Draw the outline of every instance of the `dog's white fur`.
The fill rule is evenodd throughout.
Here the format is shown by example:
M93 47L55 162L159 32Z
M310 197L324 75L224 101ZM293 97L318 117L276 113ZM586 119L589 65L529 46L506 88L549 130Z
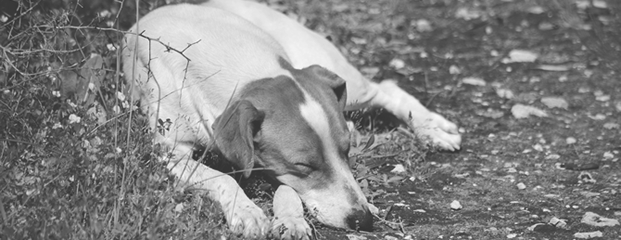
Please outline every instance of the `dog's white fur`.
M210 198L220 203L231 230L248 238L265 236L270 230L285 239L298 238L309 239L311 229L302 217L300 197L321 222L338 227L353 227L347 220L352 217L369 224L369 206L352 175L343 156L346 128L342 115L334 112L336 100L317 99L307 92L300 79L294 80L302 75L320 80L325 74L314 75L312 64L318 64L336 73L347 81L347 110L368 107L383 107L407 123L418 135L440 148L450 150L459 149L460 137L454 124L427 109L393 82L385 81L379 84L367 80L325 39L285 16L258 3L234 0L212 0L200 6L183 5L164 7L145 16L130 30L134 33L126 35L127 46L123 54L123 68L127 81L136 83L133 94L141 100L142 110L150 114L150 125L156 131L155 140L170 151L167 167L186 187L206 191ZM255 98L237 105L238 101L246 100L241 95L246 87L261 78L279 78L293 79L303 96L298 110L285 111L285 114L300 114L302 118L290 118L294 125L300 127L299 136L288 136L278 130L278 122L262 126L263 141L280 138L290 139L295 143L308 143L304 135L317 135L315 146L323 151L318 157L332 173L329 184L317 184L324 180L319 174L313 181L283 172L275 175L278 180L290 186L281 185L275 193L274 206L275 221L273 226L263 212L243 192L233 178L193 160L191 156L195 145L208 146L218 145L218 133L214 130L227 112L241 111L249 114L249 118L260 118L262 101ZM282 161L296 162L301 154L282 146L275 146L291 152ZM171 123L169 127L158 125L158 119ZM252 168L254 157L251 161L242 163L243 167ZM278 57L292 65L293 69L287 69ZM330 89L319 83L316 89ZM286 107L272 102L272 108ZM245 110L232 109L241 105Z
M201 5L223 9L236 14L248 20L272 36L284 49L291 61L293 67L300 69L315 64L322 66L334 72L347 81L347 93L348 97L347 110L353 110L368 107L377 107L386 109L411 127L419 137L440 149L452 151L460 149L461 139L457 126L440 115L430 111L415 98L400 88L392 81L384 81L378 84L368 80L354 67L349 63L336 47L323 37L283 14L257 2L242 0L209 0Z

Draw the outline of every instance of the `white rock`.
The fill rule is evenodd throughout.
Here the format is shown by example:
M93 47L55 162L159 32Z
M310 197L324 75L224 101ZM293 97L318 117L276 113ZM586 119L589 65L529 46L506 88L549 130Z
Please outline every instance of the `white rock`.
M431 24L428 20L424 19L420 19L415 22L417 31L422 32L427 32L432 30Z
M527 186L523 183L521 182L516 185L519 190L524 190L526 187Z
M604 128L609 130L616 129L617 129L621 126L617 123L611 122L608 122L603 125Z
M403 60L395 58L390 61L389 66L390 66L397 70L405 67L405 62Z
M531 116L546 117L548 116L546 112L535 107L525 105L521 104L517 104L512 107L511 111L514 117L519 119L526 118L527 118Z
M522 62L533 62L538 58L538 54L531 51L526 50L514 49L509 52L509 57L504 59L503 60L502 62L506 64L507 63Z
M451 202L450 207L451 209L455 210L459 210L463 208L463 207L460 203L459 201L455 200Z
M586 212L583 217L580 223L584 223L592 226L601 227L610 227L614 226L619 225L619 221L615 219L603 217L595 213L591 212Z
M496 88L496 93L499 97L507 99L512 99L514 97L514 93L509 89L498 88L497 90Z
M576 138L572 137L568 137L566 140L566 143L569 144L573 144L577 142Z
M566 220L560 219L556 217L552 217L549 221L549 224L559 228L565 228L567 225Z
M454 65L451 65L449 68L449 73L453 75L460 74L461 72L460 68Z
M545 97L541 99L541 102L549 108L557 108L568 109L569 105L567 101L565 99L558 97Z
M475 77L469 77L462 79L462 81L465 84L477 86L485 86L486 84L486 83L483 79Z
M518 234L512 233L511 233L506 236L508 239L512 239L518 236L516 235Z
M82 118L74 114L72 114L68 117L69 123L69 124L78 123L80 123L81 119Z
M603 233L600 231L595 231L593 232L579 232L574 234L574 238L587 239L599 237L603 237Z

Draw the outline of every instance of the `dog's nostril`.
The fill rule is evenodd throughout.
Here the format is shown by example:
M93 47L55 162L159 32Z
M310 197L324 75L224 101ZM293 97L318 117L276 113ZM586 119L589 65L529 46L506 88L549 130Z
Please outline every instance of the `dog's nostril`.
M367 209L366 211L360 210L356 210L355 212L351 214L347 217L346 221L349 227L350 228L355 230L372 231L373 229L373 215Z

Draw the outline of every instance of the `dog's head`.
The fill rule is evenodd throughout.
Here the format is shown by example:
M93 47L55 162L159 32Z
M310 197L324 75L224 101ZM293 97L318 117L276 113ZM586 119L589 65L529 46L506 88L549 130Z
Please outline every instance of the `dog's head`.
M214 124L215 144L219 151L229 160L246 171L244 175L249 176L252 167L259 166L266 168L268 173L282 183L295 189L309 210L323 223L334 227L371 230L373 221L364 196L348 165L348 153L350 145L348 129L342 113L346 100L345 81L332 72L316 65L300 70L288 68L290 74L253 82L242 89L239 99L230 105Z

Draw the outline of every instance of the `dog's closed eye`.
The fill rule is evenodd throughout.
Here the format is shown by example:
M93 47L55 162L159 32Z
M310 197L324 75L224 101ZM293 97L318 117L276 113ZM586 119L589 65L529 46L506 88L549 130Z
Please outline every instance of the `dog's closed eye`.
M302 174L307 175L308 175L317 169L317 168L312 166L311 164L307 163L295 163L294 165L296 166L297 170L299 170Z

